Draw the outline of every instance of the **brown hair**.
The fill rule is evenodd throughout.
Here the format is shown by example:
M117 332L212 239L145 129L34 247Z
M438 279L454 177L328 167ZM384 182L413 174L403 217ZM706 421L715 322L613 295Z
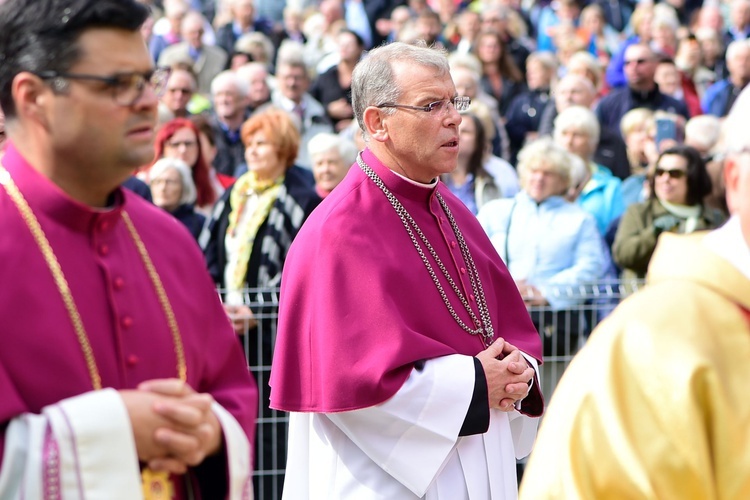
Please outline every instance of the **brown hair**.
M300 142L300 134L294 122L287 112L276 108L271 108L266 111L251 116L241 127L241 137L244 145L246 146L250 136L261 130L266 136L266 139L274 144L277 148L279 157L284 163L287 169L293 165L298 153Z
M501 47L501 53L499 61L497 63L500 73L503 77L515 82L519 82L523 81L523 74L514 61L502 36L496 30L482 30L477 37L477 41L474 46L474 54L478 56L477 46L479 45L478 41L485 36L491 36L495 38Z

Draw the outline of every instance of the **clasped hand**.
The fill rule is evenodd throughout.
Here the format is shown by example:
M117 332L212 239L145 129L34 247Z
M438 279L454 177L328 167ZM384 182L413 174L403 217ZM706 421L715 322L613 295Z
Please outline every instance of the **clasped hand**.
M232 324L233 329L237 335L244 335L247 331L256 327L257 325L257 320L249 307L245 305L233 305L225 304L224 308Z
M528 394L529 382L534 377L534 372L518 349L510 343L505 342L502 338L498 338L494 343L476 356L482 364L487 382L490 408L495 408L505 411L512 411L516 402L521 400Z
M146 463L153 470L181 474L185 473L188 467L199 465L206 457L215 453L221 448L222 440L221 428L217 418L211 409L213 399L210 394L200 394L193 390L189 385L178 379L162 379L146 381L140 384L136 390L124 390L120 393L129 414L139 460Z

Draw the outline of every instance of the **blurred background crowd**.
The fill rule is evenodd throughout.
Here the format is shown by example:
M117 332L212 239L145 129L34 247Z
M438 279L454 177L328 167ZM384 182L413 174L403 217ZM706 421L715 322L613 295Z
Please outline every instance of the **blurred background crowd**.
M686 233L720 226L728 215L723 192L721 122L750 78L750 0L551 0L143 0L153 11L141 30L156 66L171 68L159 108L159 128L152 163L138 170L126 185L154 202L187 226L203 249L214 281L223 289L225 306L237 333L262 349L262 364L270 366L273 328L257 328L263 319L251 305L267 301L262 292L250 297L247 288L275 289L279 285L286 252L306 217L341 181L364 145L359 125L354 121L350 91L352 71L370 48L393 41L424 43L447 50L457 94L472 98L461 124L458 169L441 179L479 219L530 307L543 305L553 312L576 308L576 300L558 291L578 285L612 279L643 278L660 233ZM284 449L282 434L267 446ZM264 388L268 370L254 373ZM4 139L4 121L0 113L0 145ZM272 460L283 469L284 456Z
M154 13L141 30L157 66L172 68L160 105L160 126L153 165L145 165L133 181L144 193L187 225L206 251L217 285L239 288L278 284L286 248L306 216L341 180L364 144L351 107L350 85L353 68L375 46L395 40L437 46L448 52L457 93L473 101L461 124L458 169L442 179L481 221L529 303L561 308L571 305L554 294L561 286L621 277L643 278L658 236L664 231L687 232L719 226L727 216L722 192L720 123L750 78L750 0L667 0L662 2L597 0L208 0L147 0ZM279 252L260 251L263 240L270 238ZM267 220L279 212L282 221L270 227Z

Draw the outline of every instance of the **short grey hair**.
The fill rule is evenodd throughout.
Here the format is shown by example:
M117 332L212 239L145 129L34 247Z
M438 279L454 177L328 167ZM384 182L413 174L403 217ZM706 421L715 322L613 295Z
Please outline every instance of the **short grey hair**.
M750 86L746 86L737 98L728 115L723 122L722 127L723 146L727 153L737 153L747 149L750 145L750 137L747 132L747 117L750 113Z
M721 121L718 117L711 115L699 115L688 120L685 126L685 142L687 143L700 145L702 149L709 151L716 146L720 136L721 126Z
M598 144L600 135L600 125L595 115L590 109L580 106L571 106L560 113L554 120L554 135L555 141L560 142L564 131L571 128L584 133L589 138L592 154Z
M277 53L277 57L276 66L287 65L294 67L303 67L307 72L307 66L304 55L304 45L300 42L289 39L282 41Z
M157 178L164 174L168 170L172 169L178 172L181 180L182 188L182 193L179 201L180 205L189 204L194 204L197 198L197 191L192 176L191 168L182 160L177 158L164 157L155 162L148 171L149 179L149 184Z
M482 64L478 57L470 53L464 53L453 52L448 57L449 65L451 72L457 69L463 68L469 71L476 76L477 81L480 81L482 70Z
M267 84L268 82L269 74L268 67L264 63L258 62L249 62L244 64L235 70L235 72L240 79L245 82L249 82L251 78L254 74L258 72L262 72L266 75L265 78Z
M211 95L215 95L217 91L217 87L221 84L227 82L234 86L242 97L246 97L249 92L249 87L248 82L238 76L236 72L229 70L225 70L216 75L211 82Z
M737 54L743 50L746 50L750 48L750 40L746 39L732 41L727 47L725 58L727 61L734 58Z
M449 75L449 66L445 49L427 47L424 43L414 45L401 42L394 42L376 48L370 51L368 55L355 66L352 78L351 88L354 116L362 129L366 138L368 137L363 117L365 109L369 106L378 105L389 102L398 102L403 90L396 85L393 64L397 62L407 62L417 67L425 67L437 70L439 75ZM384 113L391 113L396 110L384 108Z
M556 93L561 87L570 82L575 88L582 87L592 98L596 96L596 89L592 81L588 78L582 75L573 73L568 73L556 82L554 89Z
M575 155L569 154L570 164L570 189L582 187L581 184L589 178L591 173L588 166L584 162L582 159Z
M568 152L563 148L555 143L552 138L546 136L529 143L522 148L518 155L518 160L517 169L521 186L525 189L528 176L533 168L539 165L545 165L549 167L566 181L566 191L570 188L572 177L571 166L573 163L573 155ZM566 193L558 193L563 196Z
M308 152L310 157L313 158L318 155L333 150L337 150L344 164L349 165L353 164L356 159L358 153L357 148L353 141L349 139L336 134L321 132L312 137L308 144Z

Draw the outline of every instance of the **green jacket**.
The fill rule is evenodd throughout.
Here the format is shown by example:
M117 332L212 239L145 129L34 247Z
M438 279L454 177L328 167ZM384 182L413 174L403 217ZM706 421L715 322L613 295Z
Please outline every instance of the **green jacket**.
M654 220L662 215L670 213L654 198L641 203L637 203L628 207L621 219L612 248L612 257L616 264L623 269L622 279L645 279L646 272L658 238L659 232L654 226ZM716 228L724 222L724 216L717 210L704 207L701 216L697 222L696 231ZM684 233L686 220L682 219L677 226L668 231L675 233Z

